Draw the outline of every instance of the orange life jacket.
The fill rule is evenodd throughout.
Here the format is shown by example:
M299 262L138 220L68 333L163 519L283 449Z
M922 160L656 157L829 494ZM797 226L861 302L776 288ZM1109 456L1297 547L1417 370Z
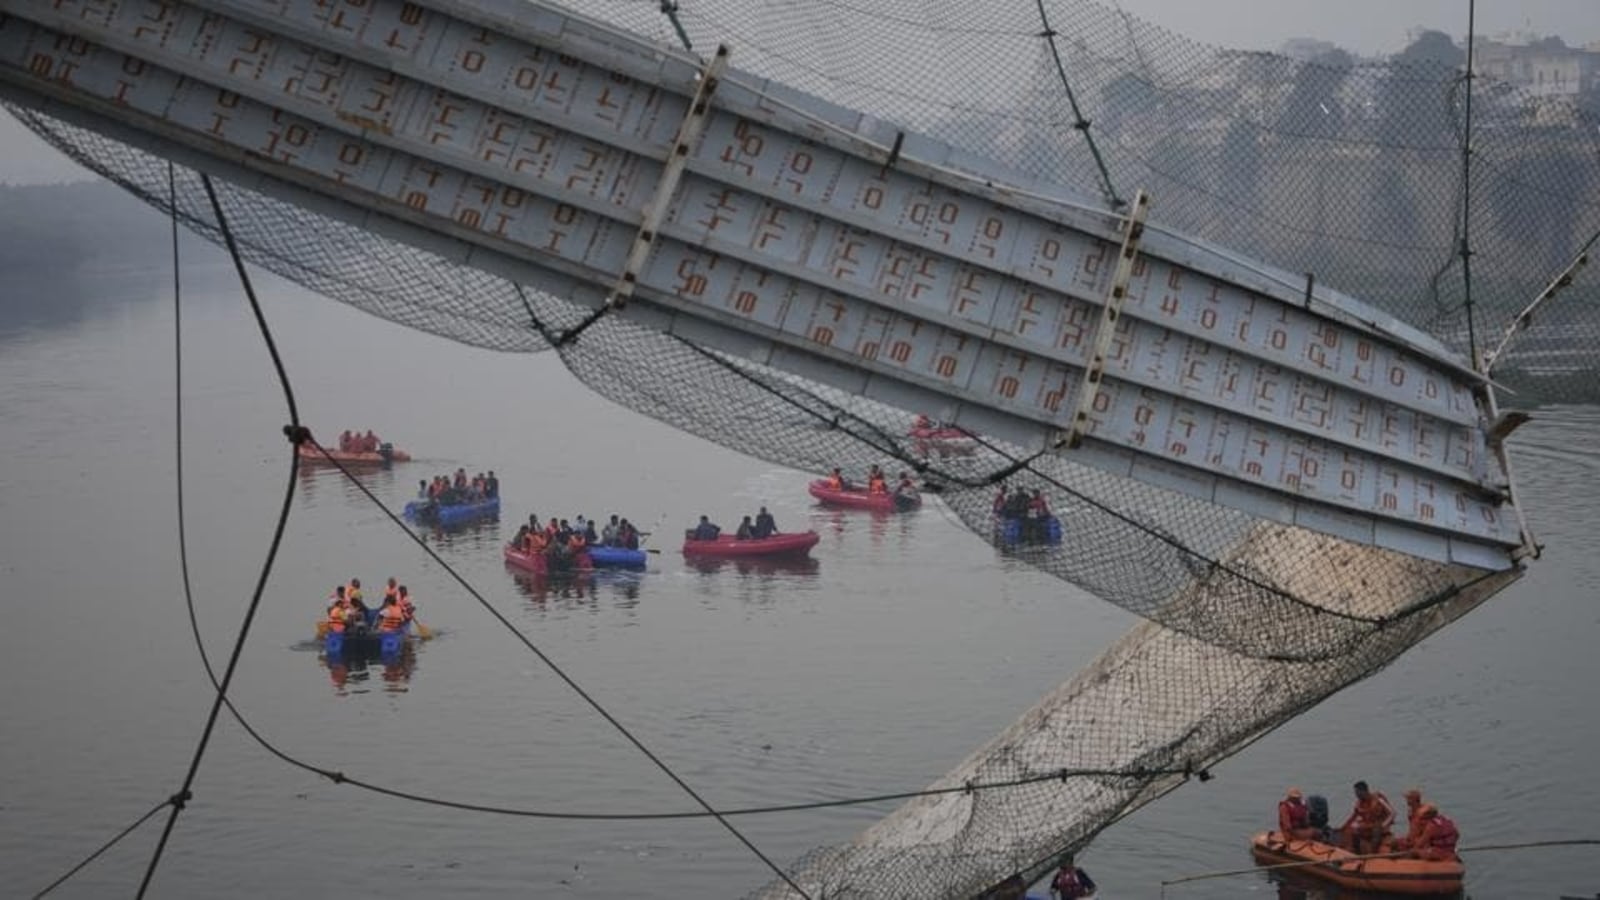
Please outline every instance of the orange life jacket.
M843 479L837 475L830 475L827 480L828 487L833 490L843 490L844 486Z
M1420 814L1420 806L1408 810L1408 823L1407 846L1414 848L1420 846L1427 822Z
M875 476L869 480L869 493L880 494L887 493L887 485L885 479L880 476Z
M407 618L404 610L397 604L386 604L381 611L381 619L380 630L384 632L397 632L403 630Z
M579 552L585 549L587 541L583 534L575 531L569 538L568 543L568 548L575 553Z
M1440 854L1455 854L1459 838L1459 832L1454 822L1442 813L1436 813L1424 828L1420 842L1421 846Z
M328 628L329 632L341 633L345 631L348 608L345 604L337 602L329 606L327 617Z
M1309 827L1309 809L1304 802L1295 801L1285 798L1278 803L1279 830L1286 834L1295 830Z

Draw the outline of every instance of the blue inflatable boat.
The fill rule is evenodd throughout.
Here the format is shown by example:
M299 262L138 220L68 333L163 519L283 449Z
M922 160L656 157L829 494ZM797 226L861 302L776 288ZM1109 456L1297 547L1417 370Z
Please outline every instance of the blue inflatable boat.
M499 517L500 503L498 496L474 503L446 505L438 505L426 500L414 500L406 504L404 511L405 517L416 522L447 527L465 524L483 519Z
M601 568L646 568L648 560L648 555L646 550L602 545L594 545L586 549L594 567Z
M1063 531L1060 521L1051 514L1043 519L1032 522L1020 517L1001 517L996 522L995 530L997 539L1002 543L1008 545L1053 545L1060 544L1063 538Z
M403 648L410 632L409 621L403 630L396 632L379 632L376 628L380 610L370 609L366 612L367 629L362 631L327 632L323 637L324 649L328 656L388 657L398 655Z

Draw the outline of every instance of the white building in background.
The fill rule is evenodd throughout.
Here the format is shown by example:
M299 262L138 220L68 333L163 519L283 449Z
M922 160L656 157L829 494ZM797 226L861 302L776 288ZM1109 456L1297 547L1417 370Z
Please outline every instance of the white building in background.
M1584 47L1567 47L1554 37L1540 39L1521 34L1479 38L1474 47L1474 69L1476 74L1510 84L1537 98L1575 98L1594 88L1600 76L1600 41Z

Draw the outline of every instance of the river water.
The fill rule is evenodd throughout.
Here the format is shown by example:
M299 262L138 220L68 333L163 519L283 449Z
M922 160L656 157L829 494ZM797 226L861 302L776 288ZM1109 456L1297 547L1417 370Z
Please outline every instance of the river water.
M421 458L364 482L396 508L423 477L460 467L498 472L507 511L500 525L431 542L499 610L711 802L727 808L918 789L955 764L1134 623L1127 613L998 555L934 503L917 514L888 519L818 510L804 493L807 476L714 447L595 398L548 356L494 355L418 335L258 275L306 423L329 440L343 427L372 427ZM0 865L6 893L35 891L180 785L211 697L185 617L175 527L171 276L157 263L130 270L0 280L0 682ZM1547 552L1520 583L1374 677L1300 717L1195 782L1111 828L1080 858L1111 898L1160 897L1160 880L1248 865L1247 835L1268 823L1285 783L1330 794L1342 817L1351 780L1366 778L1395 798L1415 781L1458 819L1468 843L1600 837L1597 605L1600 409L1547 407L1515 437L1521 484ZM677 811L693 804L333 471L299 477L289 529L231 692L243 714L288 753L401 789L470 802L561 811ZM155 881L155 896L738 896L769 879L763 865L717 826L702 820L627 824L510 818L422 806L333 785L270 758L224 717ZM225 658L261 564L287 472L284 404L238 287L213 251L185 271L186 481L192 567L202 635L214 658ZM658 533L649 572L565 589L529 586L502 566L498 544L531 511L543 516L622 513ZM307 641L331 586L354 575L375 588L392 573L410 586L437 637L396 665L331 669ZM764 502L784 529L821 531L813 568L695 570L685 566L671 538L703 512L729 526ZM1591 848L1472 856L1473 897L1549 897L1600 892L1600 853ZM846 841L890 807L864 807L739 819L740 828L771 858L786 863L815 846ZM160 826L152 822L69 883L58 897L126 896L136 886ZM1171 887L1172 899L1279 895L1264 877Z

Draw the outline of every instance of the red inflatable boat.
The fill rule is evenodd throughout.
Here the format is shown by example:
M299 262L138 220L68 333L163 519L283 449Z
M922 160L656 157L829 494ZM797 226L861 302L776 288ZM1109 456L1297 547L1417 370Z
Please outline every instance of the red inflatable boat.
M916 494L897 494L893 492L876 494L861 489L847 488L840 490L832 488L826 480L818 480L810 483L807 491L823 505L888 512L904 511L921 506L921 497Z
M508 545L504 549L504 558L506 563L525 572L538 576L559 575L592 571L594 567L592 561L587 552L581 553L565 567L551 566L549 556L545 554L531 554Z
M814 530L798 533L778 533L765 538L740 540L733 536L724 534L711 541L685 539L682 551L686 557L710 559L749 559L804 556L821 539Z

